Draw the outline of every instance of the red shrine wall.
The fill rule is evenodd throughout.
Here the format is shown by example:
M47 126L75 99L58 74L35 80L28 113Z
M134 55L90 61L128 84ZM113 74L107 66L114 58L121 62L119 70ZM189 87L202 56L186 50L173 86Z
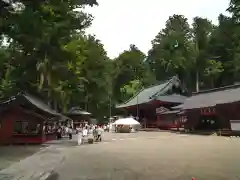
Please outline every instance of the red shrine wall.
M39 134L19 134L14 132L14 128L16 121L24 121L24 122L40 124L42 128L43 124L43 119L39 118L29 114L27 114L23 112L19 109L12 109L1 114L1 118L0 120L1 124L0 131L0 144L5 144L24 143L41 143L47 140L46 139L42 134L42 132Z
M5 114L1 115L1 121L0 119L1 124L0 133L0 144L4 144L10 142L11 140L13 125L13 124L15 117L19 114L10 114L9 112L7 113L3 113Z
M177 114L159 114L158 117L157 124L158 128L163 129L181 128L182 126L181 122L180 121L180 116Z
M225 106L226 109L222 108L218 105L213 107L206 107L197 109L187 110L186 109L185 114L187 117L187 121L185 124L185 128L187 129L196 128L201 123L199 122L205 119L215 119L217 124L216 130L219 129L229 128L229 120L231 116L227 109L228 109L227 107L227 106L229 107L232 105L228 104L229 105ZM234 114L233 111L232 114Z
M175 122L174 120L170 122L171 121L161 121L163 120L161 116L158 111L158 109L164 108L163 109L169 110L170 107L174 105L170 104L155 100L150 103L143 104L139 104L138 108L139 114L138 112L139 117L139 121L144 129L144 127L149 128L157 128L161 126L162 125L168 129L168 128L175 127ZM128 115L137 116L137 106L132 106L130 107L126 107L125 109L128 113Z

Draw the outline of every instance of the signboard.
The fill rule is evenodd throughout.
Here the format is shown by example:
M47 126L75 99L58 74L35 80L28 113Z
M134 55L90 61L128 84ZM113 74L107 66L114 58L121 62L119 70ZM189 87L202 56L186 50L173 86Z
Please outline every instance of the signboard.
M215 108L205 108L201 109L201 115L214 115L216 112Z
M156 113L159 114L169 111L170 110L164 107L158 107L160 108L156 108Z
M230 120L231 130L234 131L240 131L240 120Z

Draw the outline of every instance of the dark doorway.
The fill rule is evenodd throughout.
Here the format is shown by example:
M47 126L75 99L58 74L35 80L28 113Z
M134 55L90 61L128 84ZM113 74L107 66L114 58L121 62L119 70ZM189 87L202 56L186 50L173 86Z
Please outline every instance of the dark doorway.
M214 116L200 116L198 125L197 125L196 129L199 130L218 130L220 127L219 121L218 121L217 117L213 115Z

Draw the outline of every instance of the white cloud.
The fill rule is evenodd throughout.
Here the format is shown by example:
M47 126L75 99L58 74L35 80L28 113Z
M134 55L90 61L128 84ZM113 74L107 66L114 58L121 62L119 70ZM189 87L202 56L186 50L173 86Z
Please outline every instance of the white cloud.
M217 18L220 13L224 13L228 6L230 0L159 0L98 0L99 6L91 8L87 8L87 11L91 13L95 18L91 27L87 31L88 33L96 35L102 42L110 57L112 58L118 56L119 53L129 48L129 44L134 44L144 52L146 53L151 47L151 42L158 32L163 28L168 17L174 14L180 14L184 15L188 18L190 23L194 16L207 17L215 23L217 23Z

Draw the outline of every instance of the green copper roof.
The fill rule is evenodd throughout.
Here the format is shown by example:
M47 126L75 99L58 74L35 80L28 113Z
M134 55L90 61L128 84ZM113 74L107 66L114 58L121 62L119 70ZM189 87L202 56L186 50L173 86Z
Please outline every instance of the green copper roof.
M168 92L172 89L173 85L180 85L180 80L175 76L170 79L166 81L161 84L153 86L143 89L136 95L130 99L126 102L122 104L116 106L116 108L122 108L127 107L134 106L138 104L142 104L147 103L153 100L161 100L161 98L158 99L158 97L162 96L163 99L164 97L164 101L168 102L167 100L169 94ZM174 96L171 96L171 100L169 102L175 102L174 100ZM179 96L176 96L178 99L176 103L180 103L179 102ZM183 99L181 96L180 98ZM181 102L182 104L182 101Z
M165 95L156 97L156 101L157 100L164 102L180 103L182 104L187 98L188 97L178 94L172 94L170 95Z
M233 85L229 86L226 86L224 87L207 90L196 93L194 93L192 97L187 98L183 105L181 106L183 110L200 109L198 108L212 107L216 106L218 104L224 104L236 102L240 101L240 85Z
M20 93L15 96L13 96L9 99L0 103L0 106L4 106L4 105L16 102L16 104L29 104L36 107L36 108L49 114L49 115L61 117L62 115L54 110L49 106L46 104L40 99L36 97L26 93Z

